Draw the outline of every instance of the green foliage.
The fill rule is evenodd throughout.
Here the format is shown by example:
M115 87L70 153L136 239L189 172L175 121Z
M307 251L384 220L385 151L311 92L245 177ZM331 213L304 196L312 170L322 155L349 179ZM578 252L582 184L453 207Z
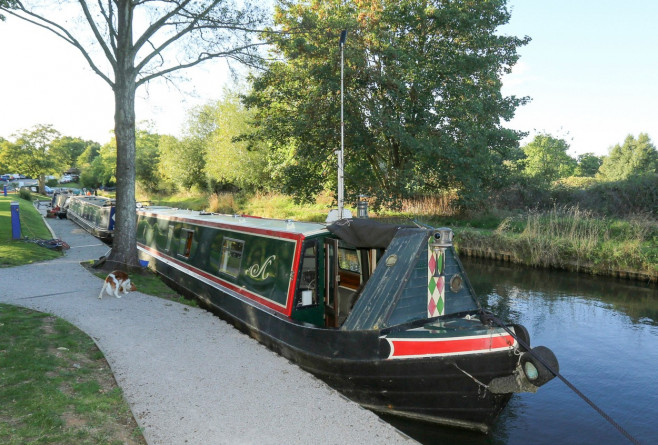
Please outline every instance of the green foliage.
M85 187L92 188L110 185L116 183L116 164L117 156L116 139L112 138L109 142L99 148L96 144L88 144L76 159L81 169L80 183ZM157 190L162 179L158 171L158 166L160 154L159 145L161 136L146 130L136 130L136 179L148 190L153 191Z
M244 102L256 110L255 121L257 129L250 139L266 141L272 148L271 162L278 163L273 172L280 190L310 202L321 190L333 190L336 182L335 152L340 146L340 53L338 38L341 29L349 29L345 51L345 158L346 198L351 201L360 193L377 198L380 203L437 190L457 190L461 205L472 206L482 199L485 191L496 186L506 175L505 161L518 144L519 132L504 128L500 122L512 119L515 109L526 100L501 95L501 76L509 71L519 58L516 49L530 40L500 35L495 31L510 19L505 0L446 2L439 1L389 0L370 5L359 1L314 1L298 4L281 2L274 19L279 29L296 31L273 36L274 53L283 61L271 63L266 72L252 79L253 89Z
M18 1L14 0L0 0L0 7L2 8L6 8L10 9L15 7ZM4 15L0 13L0 21L4 21L5 20L5 16Z
M570 145L563 139L556 138L548 134L537 134L531 142L522 148L525 158L520 161L523 168L524 175L542 185L547 185L556 180L573 175L578 163L567 154Z
M189 136L179 140L172 136L163 136L160 141L160 156L158 170L161 176L174 184L178 190L189 190L193 188L203 189L207 181L203 170L205 162L205 146L201 138L194 136Z
M574 176L589 177L594 177L598 171L603 161L603 157L597 156L592 153L586 153L584 154L578 155L577 160L578 164L574 172Z
M74 138L67 136L62 136L52 141L50 148L50 152L55 158L59 168L63 170L77 166L78 160L83 153L89 148L93 146L98 146L98 144L92 141L85 141L79 138Z
M204 174L203 176L204 156L204 148L202 142L197 138L189 137L179 140L172 136L162 136L159 143L159 150L160 154L158 167L158 171L161 177L175 185L178 190L188 190L196 186L201 187L206 183Z
M39 178L39 184L43 193L44 179L45 175L57 172L58 163L57 160L51 151L51 145L53 141L60 137L59 133L49 125L36 125L30 130L23 130L16 135L16 140L14 143L4 142L0 146L0 164L5 166L8 170L17 172L35 178Z
M249 124L253 114L242 105L237 94L229 91L225 91L224 98L214 103L199 107L190 111L186 130L187 136L180 141L172 137L164 137L161 141L159 171L162 176L175 184L181 190L188 190L194 188L203 189L208 188L212 191L235 188L247 190L262 189L270 179L267 170L266 152L256 144L249 145L244 139L253 131Z
M116 181L116 159L117 155L115 138L112 138L111 141L105 144L99 149L99 153L91 163L89 170L83 171L81 178L81 183L87 187L91 187L95 188L104 185L114 184Z
M658 174L648 174L640 176L634 176L624 180L609 182L599 182L588 188L575 193L584 208L591 209L600 214L607 215L625 216L635 214L649 214L658 219Z
M31 191L27 188L24 187L20 189L19 194L20 198L30 202L32 202L32 196Z
M241 103L237 94L227 92L224 98L213 105L204 107L200 113L212 119L212 131L208 133L204 139L205 151L205 172L208 178L221 184L231 184L241 189L254 190L262 187L264 183L268 181L265 152L260 146L256 145L249 147L245 140L237 140L238 136L247 136L253 131L249 124L254 113L246 109Z
M645 174L658 174L658 152L646 133L640 133L636 140L632 135L628 135L622 145L618 144L611 148L610 153L607 157L604 157L603 162L599 170L600 177L605 180L612 181L625 180L633 176L637 176Z
M158 172L159 152L159 143L161 136L144 130L136 130L136 180L140 182L147 190L157 190L161 179Z
M208 198L205 194L193 193L180 193L176 194L168 194L164 195L160 194L152 194L145 199L156 205L163 205L173 207L183 208L195 210L203 210L207 209L208 202Z
M648 214L658 218L658 174L634 177L621 181L603 181L592 178L571 177L557 181L550 186L546 186L531 182L527 182L511 186L492 196L489 205L496 208L511 210L517 209L521 210L536 209L549 210L557 203L563 206L577 207L591 211L595 214L620 217L636 214Z

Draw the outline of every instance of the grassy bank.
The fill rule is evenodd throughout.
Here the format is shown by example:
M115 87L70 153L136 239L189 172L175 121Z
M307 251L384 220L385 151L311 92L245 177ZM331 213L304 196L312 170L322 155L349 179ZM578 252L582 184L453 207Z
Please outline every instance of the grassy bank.
M60 252L42 247L30 241L36 239L51 239L52 235L43 222L42 216L30 201L23 200L16 194L11 194L6 197L0 195L0 267L4 267L28 264L33 262L51 259L61 256ZM21 236L28 239L12 240L12 226L10 205L11 201L19 202L19 216L21 224Z
M0 388L0 441L4 444L48 443L61 444L145 444L143 437L102 354L91 339L72 325L56 317L22 308L0 305Z
M453 210L450 199L438 197L405 202L399 211L384 210L377 213L371 212L369 216L387 221L408 222L415 220L435 227L448 226L455 230L455 243L462 254L498 258L534 267L558 268L603 275L620 276L645 280L658 281L658 221L651 215L637 215L624 218L605 218L576 206L514 214L495 211L461 215ZM296 205L292 198L275 194L245 196L230 194L204 196L198 195L178 196L152 200L161 204L180 203L180 207L224 213L242 213L265 217L323 222L331 206L331 197L323 197L312 205Z
M534 212L503 220L495 230L461 228L457 230L456 243L461 253L472 255L498 258L535 267L557 268L585 272L600 275L610 275L658 282L658 222L646 216L637 216L623 220L597 217L590 212L574 208L555 208L545 212Z

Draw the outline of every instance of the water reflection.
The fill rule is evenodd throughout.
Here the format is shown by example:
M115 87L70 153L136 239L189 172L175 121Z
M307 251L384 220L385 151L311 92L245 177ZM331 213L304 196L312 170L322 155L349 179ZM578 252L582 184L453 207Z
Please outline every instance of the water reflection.
M494 310L509 311L511 308L503 303L533 293L541 293L544 300L555 300L576 297L597 300L630 317L633 323L646 323L658 325L658 288L655 284L638 282L607 277L595 277L588 275L562 271L550 271L522 267L479 259L462 259L473 286L483 305L489 305L488 298L491 294L495 296L491 309L502 317L508 314ZM514 320L514 312L508 312L510 319Z
M560 362L561 373L580 390L642 443L658 443L658 387L655 382L658 364L658 286L566 272L532 269L483 260L462 259L472 284L482 304L503 319L524 325L528 328L533 346L546 345L554 351ZM534 394L514 395L489 436L448 428L428 428L417 424L387 419L424 444L592 444L602 445L628 443L624 436L559 380L554 379Z

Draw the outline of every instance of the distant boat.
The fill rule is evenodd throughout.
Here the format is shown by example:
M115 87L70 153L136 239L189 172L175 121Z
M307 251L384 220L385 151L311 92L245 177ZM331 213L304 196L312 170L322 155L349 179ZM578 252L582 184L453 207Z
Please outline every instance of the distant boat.
M115 207L116 203L114 199L98 196L71 196L68 200L67 218L71 220L83 228L90 233L104 241L108 242L112 240L114 229Z
M373 411L435 423L487 431L515 391L534 390L553 377L532 354L524 351L515 338L529 344L528 332L521 326L497 327L487 323L453 247L451 230L381 224L369 219L342 219L330 225L232 215L222 215L160 207L138 208L137 242L140 256L167 281L182 292L195 297L243 331L321 379L352 400ZM558 366L553 353L540 346L543 357Z

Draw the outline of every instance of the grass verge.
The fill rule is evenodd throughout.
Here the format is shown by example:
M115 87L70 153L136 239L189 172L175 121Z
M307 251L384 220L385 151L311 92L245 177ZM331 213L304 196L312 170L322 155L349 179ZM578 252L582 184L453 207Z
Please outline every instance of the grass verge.
M49 239L53 237L44 223L41 215L31 202L19 198L16 194L5 196L0 196L0 267L16 266L56 258L61 256L60 252L42 247L29 241L35 239ZM11 204L14 201L19 203L19 217L21 225L21 240L12 240Z
M0 442L4 444L46 443L55 444L142 444L146 443L103 355L91 339L68 322L50 315L16 307L0 304Z

